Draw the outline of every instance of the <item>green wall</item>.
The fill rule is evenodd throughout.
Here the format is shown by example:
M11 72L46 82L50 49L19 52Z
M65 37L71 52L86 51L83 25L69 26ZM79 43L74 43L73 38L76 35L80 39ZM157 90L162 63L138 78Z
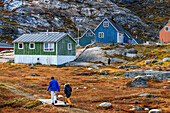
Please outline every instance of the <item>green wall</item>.
M92 40L95 40L95 35L89 30L88 30L83 37L79 39L79 45L81 46L85 46L92 43ZM90 36L91 32L92 34L92 36ZM87 34L89 34L89 35L88 37Z
M24 45L24 49L18 49L18 43L15 43L15 55L56 55L56 43L54 43L54 52L44 52L44 43L42 42L37 42L39 43L35 43L35 49L29 49L29 43L23 43Z
M66 37L59 41L57 45L58 50L56 51L58 51L58 55L72 55L70 56L76 55L76 44L72 39L67 36ZM67 44L69 43L72 43L72 50L68 50L67 48Z

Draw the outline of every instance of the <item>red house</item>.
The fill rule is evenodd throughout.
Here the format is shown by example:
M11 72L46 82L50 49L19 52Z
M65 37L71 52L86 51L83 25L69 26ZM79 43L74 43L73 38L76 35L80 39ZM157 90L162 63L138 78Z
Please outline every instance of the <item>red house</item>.
M162 30L159 32L159 36L160 42L169 43L170 43L170 19L169 22L165 25L167 26L164 26Z
M0 43L0 52L6 50L14 50L14 46L6 43Z

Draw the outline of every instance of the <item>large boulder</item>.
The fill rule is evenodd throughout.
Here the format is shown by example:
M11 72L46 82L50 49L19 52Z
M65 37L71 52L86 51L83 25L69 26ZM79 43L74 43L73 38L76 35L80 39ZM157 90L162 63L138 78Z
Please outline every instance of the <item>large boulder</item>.
M136 78L133 80L132 81L128 81L126 85L128 86L135 87L148 87L149 85L143 78L139 77L137 78Z

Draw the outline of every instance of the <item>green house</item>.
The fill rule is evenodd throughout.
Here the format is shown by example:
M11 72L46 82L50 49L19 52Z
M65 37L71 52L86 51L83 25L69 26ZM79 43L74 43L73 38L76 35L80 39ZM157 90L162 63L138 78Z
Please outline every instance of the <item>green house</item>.
M63 32L39 32L41 33L29 34L24 34L15 40L13 41L14 45L14 59L15 63L25 63L30 64L39 63L49 65L61 65L68 62L73 61L76 57L76 43L74 39L68 34Z
M93 44L95 41L95 36L94 32L90 29L88 29L82 36L79 40L79 45L82 46L86 46L90 44Z

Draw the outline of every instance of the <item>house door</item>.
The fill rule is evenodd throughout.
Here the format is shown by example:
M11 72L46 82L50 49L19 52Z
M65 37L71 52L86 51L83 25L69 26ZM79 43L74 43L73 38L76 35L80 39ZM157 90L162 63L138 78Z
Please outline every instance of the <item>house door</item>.
M120 33L119 34L117 42L119 43L123 43L124 38L124 34Z

